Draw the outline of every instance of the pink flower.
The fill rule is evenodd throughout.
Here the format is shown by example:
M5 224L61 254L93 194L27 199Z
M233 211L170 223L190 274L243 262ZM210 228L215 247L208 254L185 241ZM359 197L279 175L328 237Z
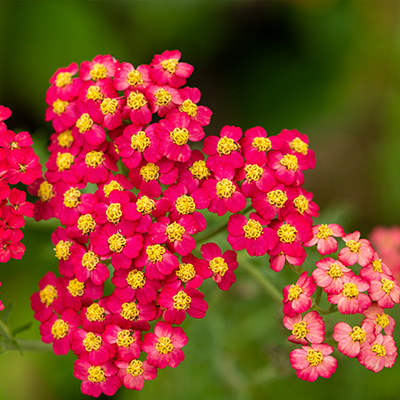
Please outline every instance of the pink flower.
M108 344L116 346L117 350L117 359L129 362L131 360L139 357L141 352L141 331L135 331L123 329L117 325L111 324L106 326L103 336L103 338Z
M311 276L308 276L308 272L303 272L295 284L285 286L283 290L283 299L282 301L284 305L283 310L284 314L290 317L294 317L295 314L302 313L310 309L311 305L311 297L314 292L316 288L316 284Z
M8 167L8 172L7 179L10 184L15 184L21 182L25 185L29 185L42 176L41 167L38 156L34 153L33 149L29 147L25 149L15 149L7 155Z
M123 385L128 389L135 390L140 390L143 388L145 380L152 380L156 378L157 372L157 368L151 365L146 361L142 361L137 359L133 359L128 361L116 361L115 365L119 368L118 375L121 380Z
M391 308L400 301L400 288L396 281L393 277L382 274L382 275L380 280L372 280L370 283L370 288L368 292L371 298L371 300L376 301L379 306L383 308Z
M312 311L304 315L304 317L300 314L296 314L292 317L287 316L289 315L284 315L283 319L283 323L286 328L292 331L292 333L288 338L289 342L298 343L306 346L309 343L314 343L318 344L323 342L325 338L325 327L324 322L322 318L317 311Z
M343 287L343 277L345 274L352 273L350 269L344 266L341 262L334 259L330 257L327 257L315 263L318 268L313 271L312 275L317 285L324 289L325 292L331 294L337 294L341 292Z
M242 149L243 155L246 161L250 163L254 163L260 165L264 165L267 161L268 153L273 147L275 143L276 146L275 139L277 137L267 137L267 133L264 128L258 126L253 128L252 128L245 131L244 136L240 141L240 145Z
M81 63L79 72L79 76L83 81L92 80L96 82L101 79L110 78L114 77L115 73L119 66L119 62L115 58L110 55L98 55L91 61L85 61Z
M375 333L380 333L383 328L385 335L393 335L394 329L396 324L394 319L390 315L386 314L382 308L376 303L373 303L370 307L366 309L363 313L367 320L372 322L375 327Z
M304 346L300 349L293 350L290 354L290 359L292 367L296 370L297 375L300 379L311 382L315 381L320 376L324 378L328 378L335 372L337 365L336 359L330 355L333 351L332 347L326 344L312 344L309 346Z
M322 255L326 255L331 254L336 252L338 248L338 242L332 237L342 237L344 234L344 230L340 225L334 224L323 224L319 225L312 226L313 238L304 244L304 246L309 247L314 246L316 243L318 252Z
M128 89L132 90L135 89L142 89L146 87L151 81L149 76L150 72L150 67L147 65L140 65L135 69L132 64L126 62L122 62L119 69L116 71L114 80L113 81L115 87L118 91L122 91Z
M302 172L307 166L297 155L288 153L284 154L279 151L271 151L268 156L268 166L274 171L274 175L276 180L288 186L298 186L304 184L304 177Z
M387 276L392 278L392 272L390 268L385 264L375 251L372 261L366 266L361 268L360 273L361 277L369 281L375 280L380 281L382 277Z
M68 67L60 68L56 71L50 79L51 86L49 89L55 90L56 96L62 100L71 100L75 98L78 94L82 86L82 81L78 78L72 78L77 73L78 69L78 65L75 63L71 63Z
M185 346L188 340L186 335L181 327L173 327L168 323L160 321L156 325L154 329L154 333L149 332L145 334L142 344L142 350L148 353L147 362L156 367L162 369L168 366L175 368L184 360L184 354L181 348Z
M351 266L357 263L362 266L368 265L372 260L375 253L369 241L365 239L360 239L360 231L356 231L341 237L347 246L341 249L338 256L340 261L347 266Z

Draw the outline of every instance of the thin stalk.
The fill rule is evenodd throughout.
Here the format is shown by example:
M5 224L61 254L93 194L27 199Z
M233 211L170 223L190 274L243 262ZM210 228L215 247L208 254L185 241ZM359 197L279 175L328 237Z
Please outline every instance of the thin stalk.
M52 345L44 343L38 340L26 340L4 341L0 341L0 348L2 352L7 351L18 351L27 352L25 351L34 352L48 352L52 351Z

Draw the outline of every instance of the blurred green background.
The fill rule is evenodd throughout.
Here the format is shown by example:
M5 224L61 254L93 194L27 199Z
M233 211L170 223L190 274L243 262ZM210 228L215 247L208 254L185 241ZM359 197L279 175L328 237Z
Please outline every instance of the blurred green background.
M45 95L50 77L57 68L91 59L98 54L112 54L120 60L137 65L151 62L153 55L168 49L180 49L183 60L196 68L187 85L201 89L203 103L215 113L206 134L218 134L223 125L236 125L246 129L261 124L271 136L284 128L295 129L308 135L317 156L317 168L306 174L306 189L313 192L326 222L342 223L348 231L359 229L365 238L374 226L400 224L399 152L400 148L400 1L351 0L233 1L214 0L148 1L4 1L0 2L0 103L14 110L8 126L16 131L27 130L33 134L38 151L44 148L52 131L50 123L44 123ZM238 281L227 294L209 284L206 290L210 308L204 320L186 320L183 325L189 336L185 362L179 368L162 370L156 380L147 383L141 393L120 390L116 399L221 399L238 400L275 398L286 399L348 398L357 399L392 399L398 397L399 365L375 375L358 365L357 361L338 356L339 368L330 380L320 378L313 384L298 381L287 356L294 347L286 342L287 331L281 327L281 313L254 279L242 271L238 271ZM22 400L35 398L61 400L84 398L72 373L74 356L57 357L50 353L20 355L15 352L0 356L0 400ZM58 269L49 236L55 224L28 222L24 241L28 249L23 260L3 265L1 270L2 292L1 297L5 304L15 303L10 322L14 327L33 319L28 297L37 289L38 280L49 270ZM266 272L280 290L295 276ZM34 323L31 329L20 337L38 338L38 324ZM266 270L266 258L257 260L260 269ZM391 314L399 318L398 308Z

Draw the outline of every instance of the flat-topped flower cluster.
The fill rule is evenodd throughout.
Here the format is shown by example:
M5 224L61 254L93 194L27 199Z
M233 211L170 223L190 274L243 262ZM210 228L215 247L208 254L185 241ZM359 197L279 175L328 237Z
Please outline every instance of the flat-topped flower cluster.
M107 55L57 70L50 80L51 85L46 94L46 120L52 122L55 132L51 135L45 175L30 185L30 193L39 197L34 210L36 220L57 218L61 225L51 234L61 277L50 272L41 279L38 292L32 294L32 305L44 342L53 344L54 354L65 354L72 350L77 356L74 373L82 382L82 392L96 397L103 393L111 396L122 386L139 391L146 380L155 379L158 369L178 366L184 358L183 348L188 339L180 325L188 316L203 318L209 307L200 288L204 280L212 278L221 290L228 290L236 280L237 252L245 249L250 256L268 256L270 267L278 273L286 264L301 273L299 280L283 289L284 325L292 331L289 340L302 346L291 353L291 362L301 379L312 381L319 376L328 377L336 370L336 360L330 355L334 349L325 342L324 313L337 310L343 314L363 314L365 320L356 328L339 321L332 335L342 353L357 359L374 372L393 365L397 353L392 336L394 321L383 311L399 302L400 290L389 269L380 260L368 241L361 239L358 232L345 235L343 228L335 224L314 225L313 218L318 216L318 207L303 186L305 170L315 168L315 154L309 147L308 137L295 130L284 130L278 135L269 137L263 128L255 127L243 132L239 127L224 126L218 136L206 136L201 152L189 144L203 140L212 112L200 104L200 90L185 85L194 68L180 60L181 54L176 50L156 55L149 65L134 66ZM228 215L227 240L233 249L224 252L213 242L201 245L197 235L208 228L202 209L221 216ZM314 246L323 257L310 272L303 272L308 248ZM323 290L332 309L324 310L318 306ZM334 259L339 247L336 238L342 238L344 246ZM110 278L112 289L110 294L103 289Z

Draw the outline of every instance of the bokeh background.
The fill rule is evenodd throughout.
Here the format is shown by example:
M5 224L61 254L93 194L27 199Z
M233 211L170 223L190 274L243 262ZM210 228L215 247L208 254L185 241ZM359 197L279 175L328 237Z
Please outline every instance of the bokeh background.
M45 162L45 146L52 131L50 123L44 123L45 95L50 77L57 68L91 59L98 54L111 54L120 60L137 65L151 62L153 55L168 49L180 49L183 61L194 65L195 70L187 85L200 88L203 103L215 112L207 134L217 134L224 125L236 125L246 129L261 124L271 136L285 128L296 129L308 135L317 156L317 168L306 174L306 189L312 192L321 209L324 220L343 224L347 231L360 230L365 238L374 226L400 224L400 187L398 183L400 162L400 2L393 0L327 0L257 1L253 0L67 1L36 1L0 1L0 103L14 110L8 126L16 131L27 130L33 134L37 151ZM239 271L237 282L228 293L222 293L213 286L206 289L210 309L203 320L186 320L183 325L190 339L185 349L186 361L178 368L161 370L156 380L147 383L141 393L120 390L115 399L221 399L238 400L275 398L300 400L321 398L390 399L399 397L400 366L375 374L364 369L356 361L338 355L339 368L330 380L320 379L312 384L299 381L289 363L288 354L294 347L286 341L287 331L281 327L281 312L254 279L243 271ZM27 353L21 357L16 351L0 356L0 400L50 399L59 400L87 398L79 390L80 382L72 376L74 356L58 357L51 353ZM33 319L28 297L37 290L37 282L49 270L56 271L57 266L49 236L55 225L52 221L44 223L28 222L25 231L26 254L23 260L1 265L2 299L5 304L15 303L9 323L14 327ZM288 276L266 271L280 291L287 283ZM39 338L37 322L22 338ZM267 269L266 258L256 261L261 270ZM399 309L393 309L392 316L399 317Z

